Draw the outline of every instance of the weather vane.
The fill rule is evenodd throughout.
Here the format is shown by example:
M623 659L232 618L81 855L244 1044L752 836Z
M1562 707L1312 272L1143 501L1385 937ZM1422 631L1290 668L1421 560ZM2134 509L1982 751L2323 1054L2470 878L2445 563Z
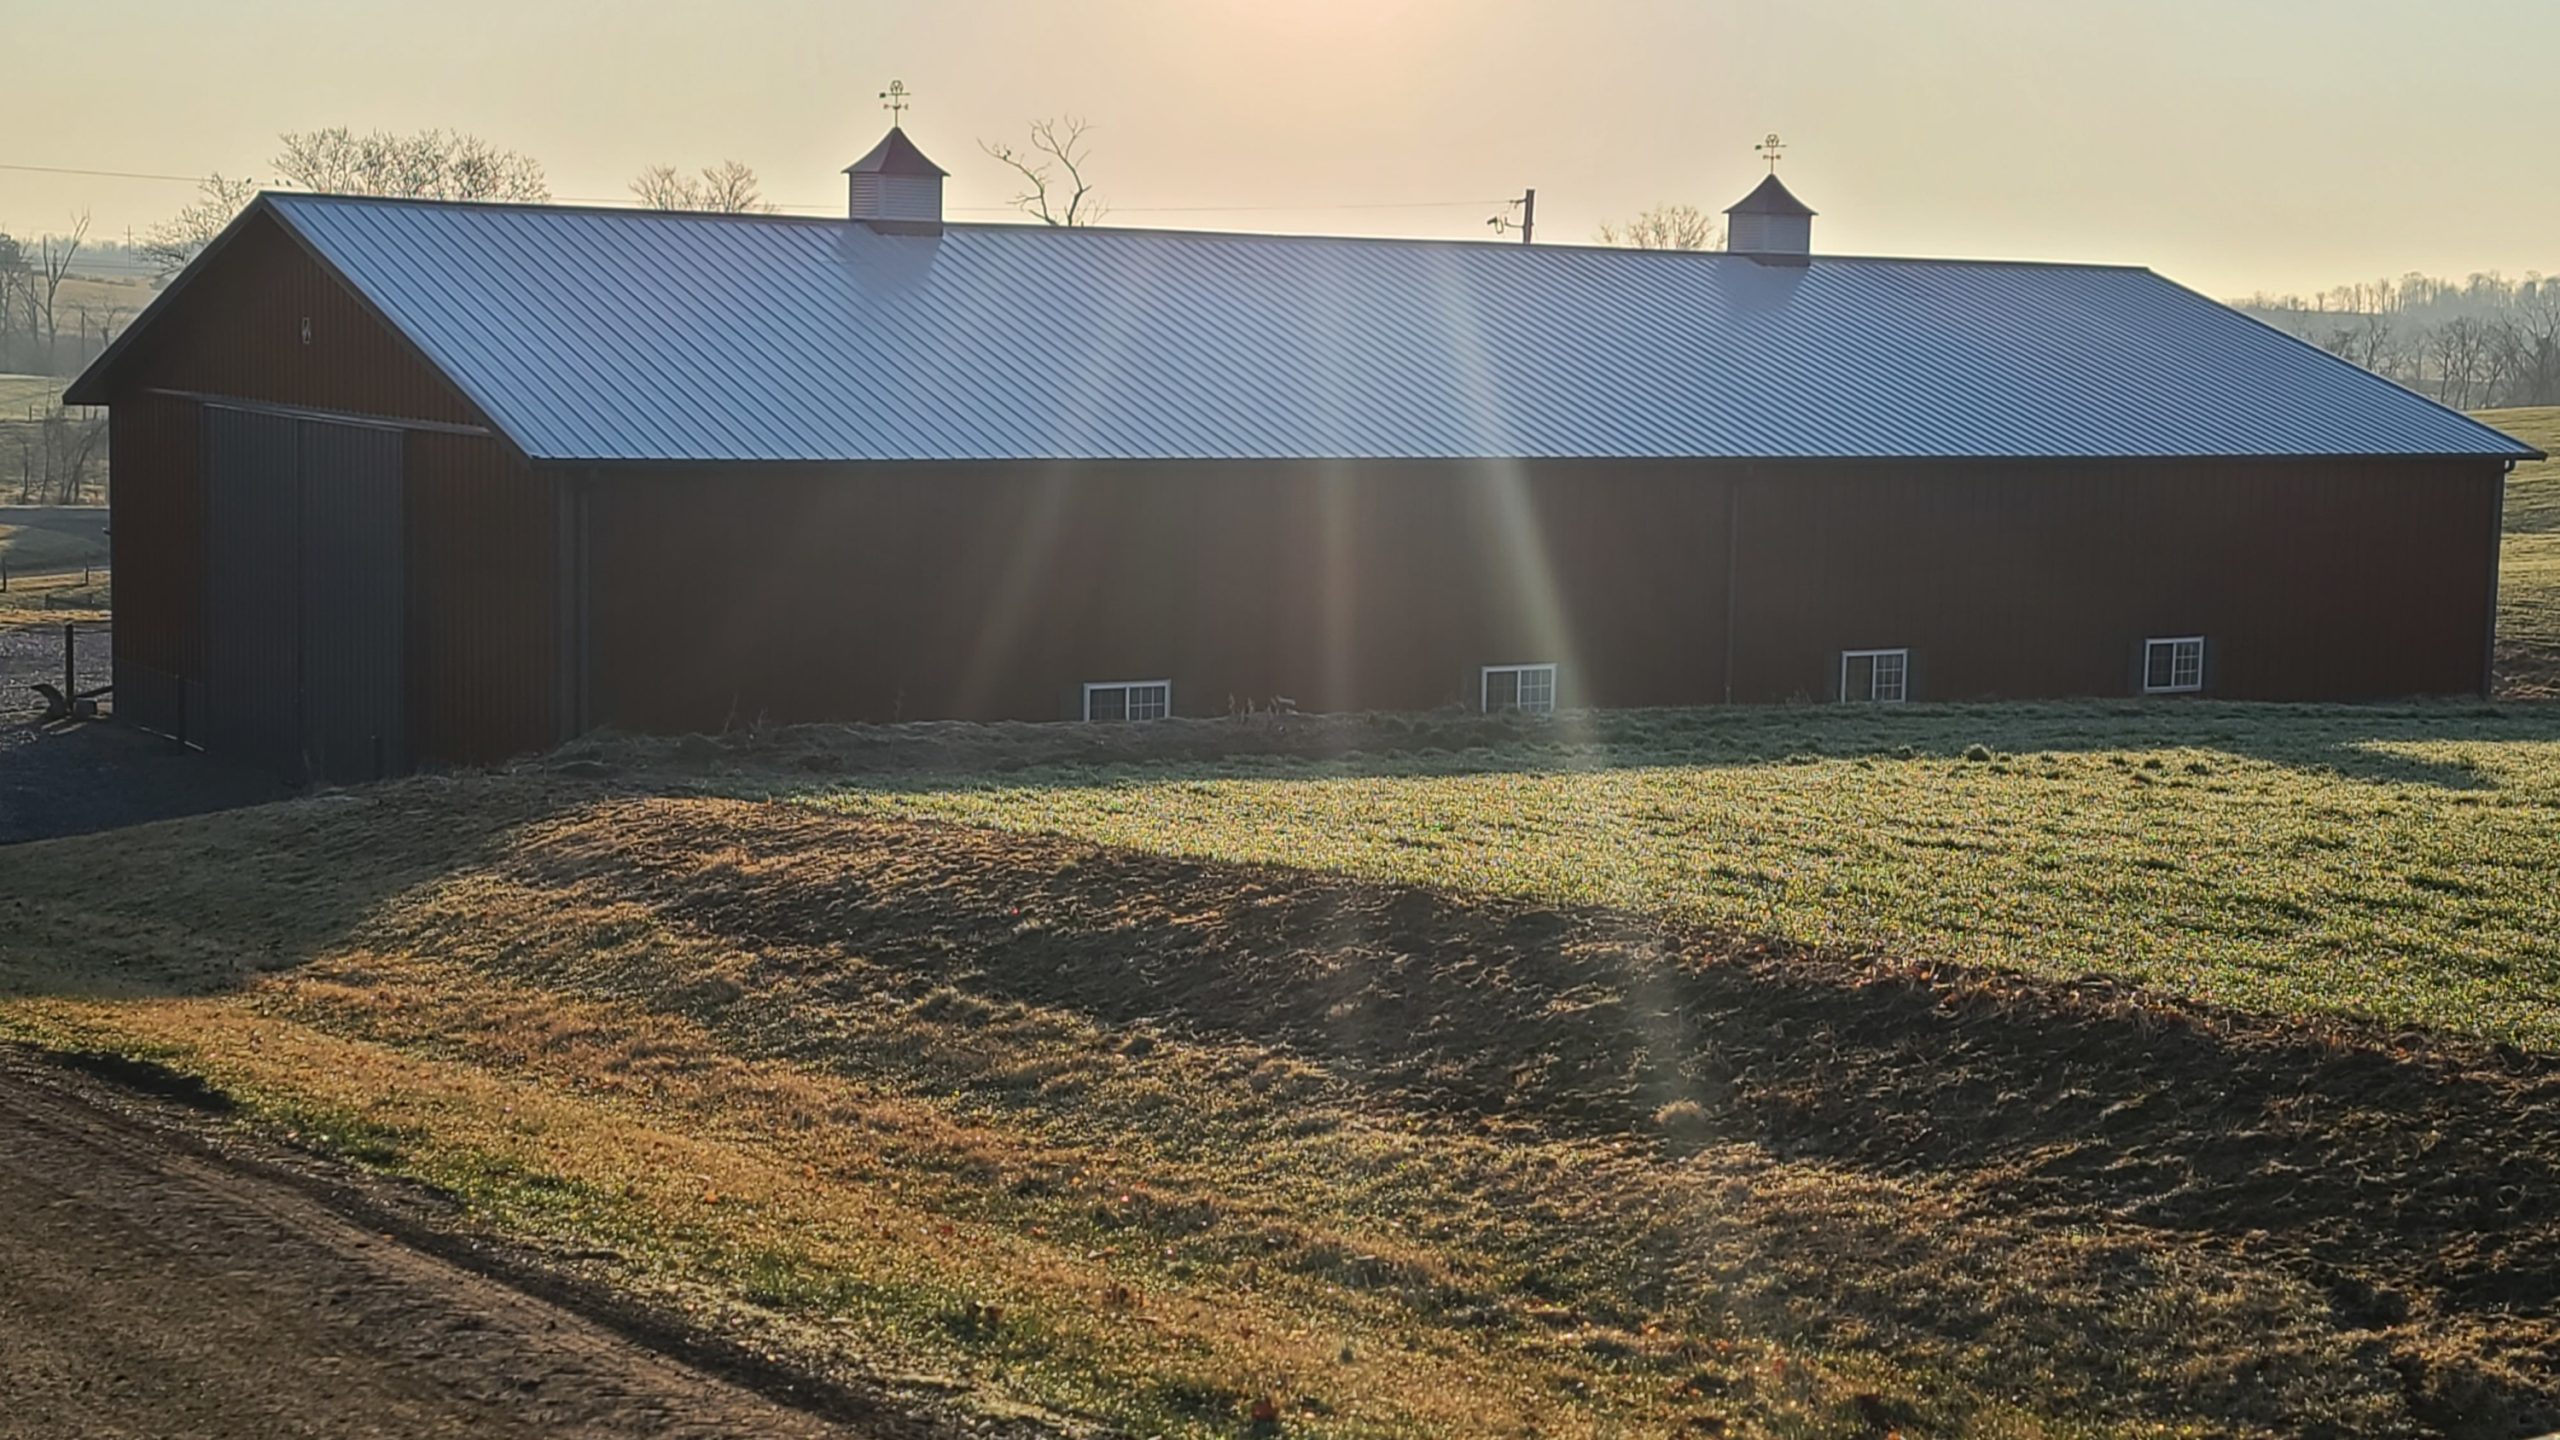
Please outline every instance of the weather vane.
M1776 166L1781 158L1785 146L1778 133L1770 131L1755 148L1755 152L1768 163L1770 173L1774 174Z
M902 80L893 80L887 89L879 94L885 108L892 114L893 128L899 124L902 112L911 105L910 94Z

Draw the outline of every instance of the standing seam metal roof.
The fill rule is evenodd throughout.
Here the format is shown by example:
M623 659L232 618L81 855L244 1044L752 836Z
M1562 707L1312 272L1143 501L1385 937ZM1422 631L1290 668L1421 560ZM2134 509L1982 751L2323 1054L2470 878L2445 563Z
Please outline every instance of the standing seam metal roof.
M2531 458L2533 449L2139 268L1823 257L1797 267L1714 253L953 224L937 235L892 235L842 221L272 195L265 202L536 459L617 462L1520 457L1987 458L2440 455Z

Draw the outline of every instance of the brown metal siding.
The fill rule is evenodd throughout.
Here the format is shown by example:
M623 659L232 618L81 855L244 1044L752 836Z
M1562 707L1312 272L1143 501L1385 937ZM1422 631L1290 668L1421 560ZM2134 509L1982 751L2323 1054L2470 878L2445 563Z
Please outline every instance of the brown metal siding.
M485 438L417 431L406 436L410 719L419 758L442 763L485 763L551 747L561 738L558 699L557 480L529 470L498 442Z
M260 215L172 302L180 308L136 341L142 348L119 375L113 402L121 407L139 389L165 389L325 410L468 425L482 422L465 400L272 218Z
M1285 696L1305 709L1422 708L1475 701L1479 665L1565 659L1565 704L1694 704L1720 683L1724 498L1721 484L1670 467L1616 466L1572 470L1437 464L888 468L867 471L602 473L593 500L593 695L598 722L661 729L821 717L1059 718L1075 714L1084 680L1172 679L1177 711L1208 715Z
M110 494L111 555L116 579L115 709L126 722L164 734L177 735L186 727L184 677L202 675L202 638L198 621L203 589L203 497L198 466L201 419L195 403L163 396L136 395L119 402L110 412L111 442L117 457Z
M1474 701L1478 665L1558 660L1563 703L1617 706L1717 703L1831 697L1842 648L1911 647L1916 699L2128 696L2145 636L2207 635L2211 694L2245 699L2360 699L2481 689L2495 465L2354 463L1989 465L1461 464L889 467L830 470L605 472L595 480L592 657L597 720L656 730L823 717L1055 718L1074 714L1082 680L1173 679L1177 711L1201 715L1285 695L1307 709L1420 708ZM1727 594L1734 596L1732 666L1726 670Z
M1739 509L1736 699L1828 698L1836 693L1841 649L1910 647L1917 698L1972 700L2137 694L2140 647L2145 637L2206 636L2209 694L2253 700L2359 700L2484 690L2482 643L2490 612L2497 463L2221 462L2049 466L1766 467L1743 488Z

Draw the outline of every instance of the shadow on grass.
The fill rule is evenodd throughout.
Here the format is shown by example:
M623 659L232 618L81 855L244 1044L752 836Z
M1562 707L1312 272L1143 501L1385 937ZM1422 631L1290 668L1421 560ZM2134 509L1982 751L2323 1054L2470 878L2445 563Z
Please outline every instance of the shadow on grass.
M403 893L484 870L537 894L601 893L752 959L738 985L816 986L826 1003L876 1008L944 991L1296 1054L1382 1103L1448 1126L1520 1125L1678 1157L1692 1145L1745 1140L1791 1159L1946 1182L1971 1205L2052 1225L2132 1224L2283 1268L2322 1287L2343 1330L2376 1332L2424 1423L2460 1435L2520 1434L2560 1422L2560 1062L2499 1048L2214 1011L2105 983L2060 984L1785 948L1600 908L1560 908L1275 868L1226 865L950 825L853 820L792 807L674 806L546 775L401 784L0 853L0 892L16 902L0 993L108 996L217 994L364 938ZM457 897L437 921L492 944L480 961L538 983L543 956L574 957L581 942L527 929L474 933ZM2542 738L2548 719L2428 713L2410 738ZM758 1031L769 1057L836 1065L822 1014ZM2370 717L2330 738L2293 742L2310 753L2371 742ZM2193 744L2218 717L2177 715L2172 744ZM1949 746L1973 715L1922 715ZM1047 1103L986 1081L988 1104ZM2493 1361L2476 1336L2493 1331L2511 1364Z
M813 956L843 956L852 985L829 1003L898 1006L917 993L957 993L1296 1053L1399 1107L1460 1124L1507 1123L1667 1149L1740 1139L1795 1159L1953 1181L1979 1205L2055 1224L2132 1223L2287 1267L2325 1290L2344 1330L2497 1326L2519 1354L2560 1360L2560 1062L2505 1048L2220 1012L2107 983L2062 984L1797 950L1680 928L1609 909L1562 909L1279 869L1218 864L954 826L799 816L722 835L737 861L705 868L682 820L635 812L578 842L525 858L523 872L543 883L604 883L673 923L775 955L776 983L808 984ZM2560 1421L2560 1364L2527 1377L2415 1342L2398 1362L2417 1412L2462 1434L2520 1433ZM793 1058L830 1063L823 1044ZM991 1089L989 1104L1032 1103Z
M181 749L173 742L112 724L87 722L40 726L22 713L0 721L0 845L105 830L153 821L266 803L288 797L292 792L269 773Z
M35 995L104 999L216 995L244 988L264 976L292 970L345 945L399 896L498 863L516 847L524 828L599 799L597 787L575 783L483 784L467 806L454 803L453 781L429 779L280 799L281 787L261 775L227 813L183 813L159 822L0 848L0 1001ZM114 754L129 742L158 747L161 742L109 732L101 742ZM169 756L173 767L208 767L204 756Z

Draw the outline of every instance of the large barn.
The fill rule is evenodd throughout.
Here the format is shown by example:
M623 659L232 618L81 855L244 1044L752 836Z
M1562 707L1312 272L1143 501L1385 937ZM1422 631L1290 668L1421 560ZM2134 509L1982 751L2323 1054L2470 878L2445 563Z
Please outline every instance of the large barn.
M75 386L69 400L112 407L119 716L296 773L332 779L504 757L600 726L663 730L823 718L1146 719L1284 702L1302 709L1627 706L2196 694L2262 700L2345 700L2482 691L2489 685L2503 475L2534 450L2139 268L1845 257L1812 251L1812 215L1773 176L1734 209L1726 253L943 223L940 171L898 130L850 170L845 219L262 195Z

